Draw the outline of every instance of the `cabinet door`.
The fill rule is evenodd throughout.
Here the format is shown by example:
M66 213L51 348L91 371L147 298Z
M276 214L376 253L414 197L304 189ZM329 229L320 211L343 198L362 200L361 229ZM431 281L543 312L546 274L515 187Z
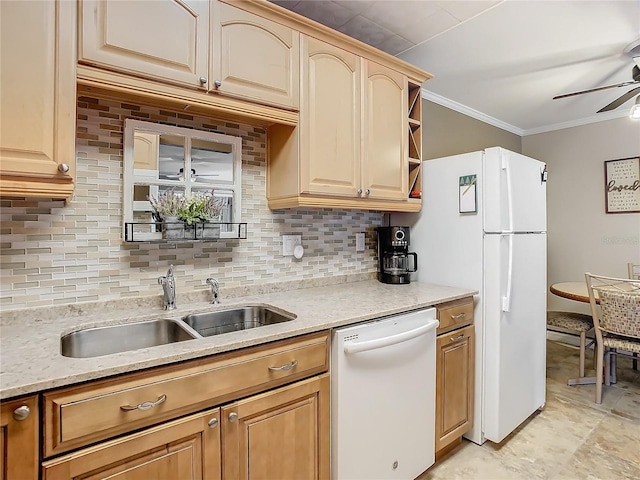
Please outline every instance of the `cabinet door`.
M202 83L199 77L207 78L209 49L209 0L156 0L152 2L141 0L126 1L118 0L83 0L80 4L81 35L79 45L79 62L110 68L159 80L194 87L207 86L207 82Z
M219 408L174 421L121 438L110 441L43 463L43 480L65 480L79 478L90 480L104 479L135 480L220 479L220 441Z
M34 196L54 198L67 198L73 191L73 180L75 169L75 23L76 3L65 1L1 1L0 6L0 191L1 196ZM65 168L59 171L60 164L67 164Z
M302 193L333 195L356 197L360 182L360 140L361 124L360 101L361 83L360 59L356 55L310 37L305 37L303 41L302 68L302 102L300 120L300 164L301 178L300 185Z
M330 404L329 376L326 374L232 404L222 409L223 461L224 479L278 479L282 480L309 479L330 479L329 441Z
M214 2L213 7L214 37L212 50L213 82L209 88L220 92L244 97L259 102L293 108L298 107L299 63L299 33L290 28L221 2Z
M0 405L0 480L10 480L14 479L27 480L37 480L39 467L38 462L38 404L36 395L20 400L7 402Z
M437 336L436 393L436 433L435 446L436 452L458 438L473 426L474 365L474 324L470 326Z
M408 136L406 132L408 103L407 96L407 77L387 67L366 60L366 67L364 94L364 117L363 121L364 141L362 176L363 197L386 199L408 199L408 163L407 150Z

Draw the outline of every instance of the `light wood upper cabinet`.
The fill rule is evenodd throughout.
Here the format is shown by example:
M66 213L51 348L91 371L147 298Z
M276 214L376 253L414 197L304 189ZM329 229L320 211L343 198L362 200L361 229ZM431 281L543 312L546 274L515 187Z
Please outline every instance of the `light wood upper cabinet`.
M276 479L330 479L330 473L330 387L329 375L325 374L229 405L222 409L223 465L223 477L229 479L247 480Z
M5 402L0 405L0 480L37 480L39 471L38 454L39 437L38 432L39 421L37 396L27 397L28 398L13 401Z
M64 1L35 2L31 1L2 1L0 5L0 158L0 196L67 198L73 193L75 169L75 105L76 101L75 56L75 44L76 6L74 2Z
M219 410L218 408L190 416L83 450L43 463L43 480L64 480L79 478L90 480L104 479L141 480L153 479L158 480L190 479L197 480L217 480L221 479Z
M300 138L300 181L302 193L339 195L353 197L360 186L361 162L360 134L361 128L361 81L360 58L354 54L310 37L305 37L303 41L302 82L302 94L303 102L299 124Z
M80 15L81 25L79 47L79 62L98 66L185 86L206 88L208 84L209 31L209 0L156 0L152 3L140 0L129 1L113 0L81 0L80 5Z
M212 2L213 47L211 54L212 80L209 88L221 93L231 94L261 102L292 108L298 107L299 76L299 33L293 29L224 3Z
M369 198L396 199L408 199L408 168L406 127L407 123L407 77L389 68L367 60L365 64L364 115L363 123L364 129L364 143L362 164L363 176L362 184L363 194Z
M409 181L408 138L408 80L406 75L323 41L303 34L301 62L301 98L299 128L276 125L269 129L267 197L271 209L301 206L318 207L359 208L398 211L418 211L421 201L409 201L408 186Z

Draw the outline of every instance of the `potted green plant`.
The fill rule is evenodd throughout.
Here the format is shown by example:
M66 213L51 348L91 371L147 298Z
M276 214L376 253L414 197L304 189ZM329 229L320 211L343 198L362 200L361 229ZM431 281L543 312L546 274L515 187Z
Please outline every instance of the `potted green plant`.
M194 192L188 195L171 189L156 195L150 195L148 198L153 210L153 216L163 224L163 238L197 238L203 236L206 226L202 224L202 228L197 229L196 224L218 220L224 203L221 199L215 198L213 190L206 192ZM212 235L213 231L204 236L208 238L217 238L217 235ZM211 228L219 230L219 225L211 222Z

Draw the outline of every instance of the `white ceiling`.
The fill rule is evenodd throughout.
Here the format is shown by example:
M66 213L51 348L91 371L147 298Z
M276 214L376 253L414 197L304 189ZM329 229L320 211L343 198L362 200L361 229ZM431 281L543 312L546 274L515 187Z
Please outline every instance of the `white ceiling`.
M280 5L403 59L432 73L435 77L423 85L425 98L518 134L524 135L614 118L627 115L635 96L614 111L596 114L597 111L633 87L620 87L552 101L556 95L630 81L633 59L624 52L626 46L640 39L640 0L372 0L272 0Z

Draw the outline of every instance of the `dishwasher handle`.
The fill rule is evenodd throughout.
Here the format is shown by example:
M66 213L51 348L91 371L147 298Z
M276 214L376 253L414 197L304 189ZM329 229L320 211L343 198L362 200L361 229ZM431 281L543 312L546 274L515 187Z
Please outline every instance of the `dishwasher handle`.
M437 328L439 323L436 319L426 324L411 330L398 334L376 339L359 342L349 342L344 345L344 352L347 354L353 354L385 347L404 342L425 334Z

